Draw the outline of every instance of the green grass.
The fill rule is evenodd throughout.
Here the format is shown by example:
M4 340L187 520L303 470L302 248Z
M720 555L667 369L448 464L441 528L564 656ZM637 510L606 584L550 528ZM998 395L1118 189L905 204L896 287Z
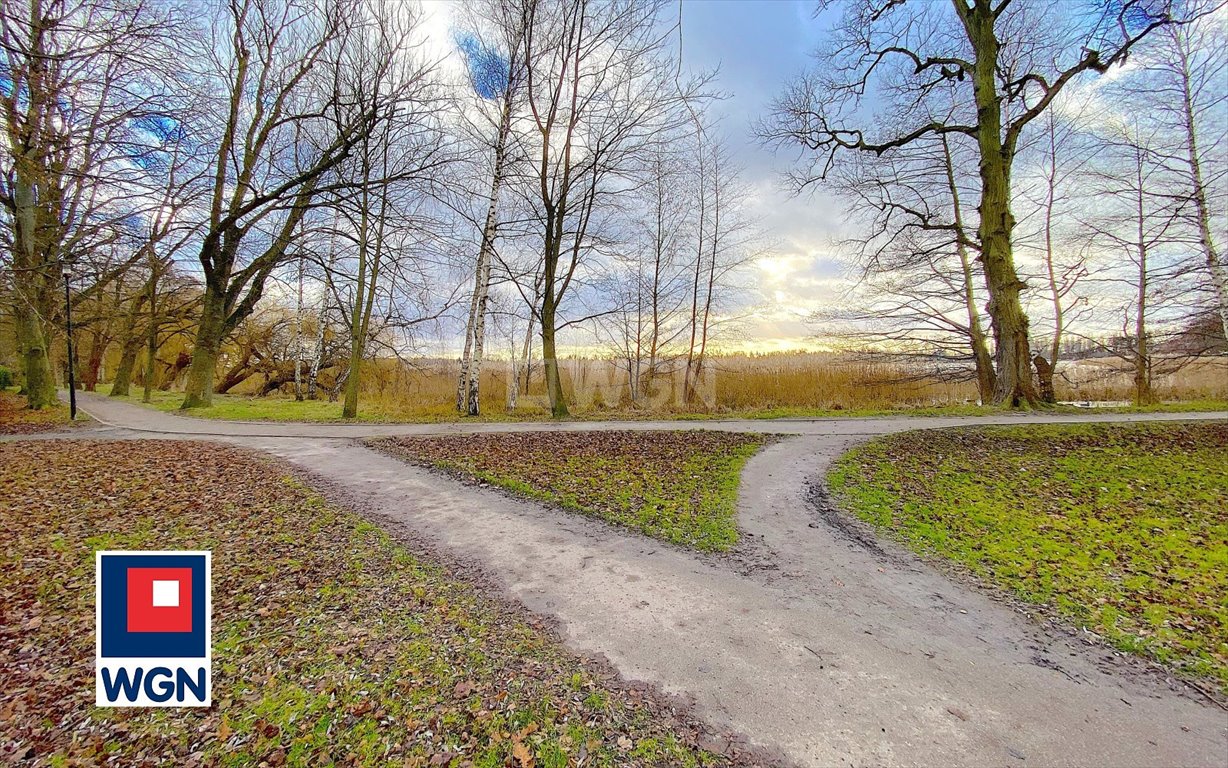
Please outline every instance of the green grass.
M386 766L511 766L622 765L701 766L728 762L695 746L694 728L654 695L628 692L604 670L567 652L540 625L418 556L372 524L329 505L259 455L205 442L9 442L0 453L0 687L5 691L0 763L49 765ZM102 709L93 707L94 555L96 549L210 549L213 553L213 701L210 709Z
M244 421L407 423L432 423L466 421L495 422L545 421L551 418L548 412L528 405L512 414L500 409L490 410L477 418L461 418L448 402L430 406L407 404L403 407L385 408L360 402L358 418L350 420L341 418L342 402L298 400L280 395L257 397L241 395L213 395L213 406L183 412L197 418ZM948 406L842 410L790 407L705 411L660 411L621 409L592 409L573 414L576 421L600 420L633 421L656 420L679 420L845 418L884 416L988 416L1012 413L1009 409L962 404ZM1055 405L1045 411L1060 414L1228 411L1228 402L1208 400L1156 404L1143 407L1120 407L1091 409ZM183 400L183 393L155 391L150 404L142 403L140 393L122 400L168 412L177 412Z
M979 577L1095 632L1120 649L1143 654L1193 677L1211 678L1228 694L1228 422L1157 425L1060 425L964 428L906 433L876 440L843 456L827 477L837 499L852 513L894 536L921 554L948 558Z
M766 436L702 431L603 431L599 432L536 432L451 436L435 438L389 438L370 441L373 446L397 456L497 486L528 497L549 502L675 544L705 551L727 551L737 543L736 504L740 472L746 461L767 441Z
M342 420L341 415L342 405L341 401L329 402L325 399L297 401L290 397L278 396L254 397L239 395L215 395L211 407L193 409L181 412L192 417L223 420L249 421L328 422L334 421L387 422L398 420L395 416L366 406L360 407L358 418L353 420ZM167 412L178 412L185 396L181 392L165 391L154 391L150 403L143 403L141 393L118 399Z

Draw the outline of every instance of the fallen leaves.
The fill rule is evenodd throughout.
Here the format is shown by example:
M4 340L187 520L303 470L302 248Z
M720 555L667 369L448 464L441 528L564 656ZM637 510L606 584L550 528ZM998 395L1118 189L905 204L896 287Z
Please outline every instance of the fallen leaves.
M698 729L663 701L626 690L602 668L578 660L520 614L489 599L437 566L428 564L367 521L326 505L259 454L213 444L169 441L98 442L74 441L6 443L0 457L0 763L30 760L32 765L439 765L458 766L667 765L695 766L729 763L697 747ZM93 708L94 594L93 551L101 549L208 549L213 551L214 706L210 709L117 710ZM656 746L627 754L619 740Z
M29 410L25 397L12 392L0 390L0 434L17 435L54 431L70 426L69 409L63 405L58 403L40 410Z

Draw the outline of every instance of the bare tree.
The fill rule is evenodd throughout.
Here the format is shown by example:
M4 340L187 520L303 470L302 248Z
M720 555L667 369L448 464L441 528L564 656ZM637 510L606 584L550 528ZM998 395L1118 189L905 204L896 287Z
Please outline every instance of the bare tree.
M162 124L159 131L162 142L161 152L151 153L148 160L160 166L163 182L157 204L144 217L144 230L136 241L139 259L133 271L142 275L142 284L137 287L137 293L129 298L120 344L121 352L110 392L110 396L128 396L142 339L137 328L144 306L148 305L148 328L144 336L154 340L152 349L147 342L148 358L146 394L150 392L153 360L156 354L158 285L160 278L169 271L174 260L191 242L198 223L188 213L201 196L201 167L197 153L185 139L183 124Z
M996 403L1015 405L1038 402L1032 382L1029 325L1020 297L1025 286L1016 267L1012 244L1013 228L1011 174L1024 130L1047 110L1068 85L1087 73L1102 73L1123 62L1139 41L1173 23L1168 3L1133 0L1081 10L1068 3L1025 3L1014 0L952 0L948 3L906 3L895 0L850 0L822 68L805 74L786 87L760 133L770 143L799 147L811 153L811 162L793 176L800 188L825 178L844 152L886 154L938 135L970 136L978 146L979 218L977 237L989 300L988 308L995 341ZM917 109L935 89L954 89L958 109L947 119L935 120L928 109ZM863 96L872 92L884 96L889 119L868 126L861 120Z
M338 189L332 206L345 225L337 234L353 246L353 270L344 283L349 290L350 354L342 416L349 419L357 416L362 364L375 331L376 301L382 294L392 302L392 290L386 284L397 279L398 262L412 259L407 247L419 241L413 214L419 200L428 190L434 175L451 160L440 131L439 116L442 107L433 68L421 62L416 51L406 43L419 21L416 12L374 6L362 8L361 24L347 46L342 73L345 93L366 94L362 111L374 116L374 123L353 149L353 156L339 166L335 181ZM330 286L336 290L337 268L330 273ZM384 314L392 321L391 306Z
M56 400L50 353L61 306L61 272L71 270L87 282L74 300L83 300L123 273L135 255L115 260L114 245L124 236L129 222L149 207L143 195L151 176L142 163L151 143L149 127L164 119L177 102L167 86L175 79L169 65L180 22L164 8L134 0L32 0L0 5L0 66L5 84L0 91L0 118L3 122L4 151L0 157L0 214L4 217L5 260L13 275L17 344L22 358L23 386L31 408L43 408Z
M698 131L696 146L698 164L702 170L697 194L700 213L694 235L696 245L693 272L690 330L683 387L683 400L691 405L700 399L699 385L704 375L709 345L719 326L732 318L719 316L731 292L733 275L759 253L759 232L743 205L750 194L741 181L741 170L733 163L725 139L712 130Z
M958 169L971 167L975 159L966 143L941 134L884 156L858 155L838 170L835 181L855 217L860 234L847 241L864 304L819 313L815 319L837 329L839 337L893 350L921 371L923 362L934 364L923 376L976 380L981 402L991 402L996 380L979 302L980 284L979 245L966 218L969 196L975 201L974 179Z
M1103 349L1126 360L1134 369L1134 398L1137 405L1153 401L1152 382L1156 361L1156 319L1178 320L1171 314L1182 305L1180 246L1172 235L1179 225L1181 203L1166 192L1172 178L1153 150L1154 134L1141 134L1136 126L1122 127L1118 131L1098 168L1099 181L1096 190L1099 203L1088 223L1093 246L1105 250L1110 266L1094 280L1106 292L1105 301L1122 319L1120 334Z
M1025 181L1022 198L1034 209L1023 216L1017 230L1016 240L1021 251L1033 250L1038 251L1049 316L1052 320L1052 332L1045 355L1037 351L1033 359L1037 375L1041 401L1055 403L1054 376L1058 370L1064 335L1087 315L1087 297L1079 293L1079 282L1089 274L1085 250L1079 246L1077 237L1062 225L1075 223L1071 208L1078 203L1076 186L1088 163L1098 150L1095 146L1088 148L1085 136L1080 136L1071 123L1060 120L1051 110L1043 118L1036 148L1034 168L1037 177L1030 190ZM1035 219L1030 227L1029 218Z
M578 319L563 321L559 315L565 298L581 276L580 267L599 245L595 236L613 201L637 189L632 173L637 155L669 135L670 128L685 120L679 107L701 89L702 81L678 89L673 64L665 55L667 40L659 25L659 11L666 5L658 0L631 0L603 5L583 0L540 0L526 4L525 67L525 97L533 125L524 140L536 158L529 173L533 207L541 227L541 295L534 310L540 331L545 378L551 410L556 417L567 416L568 408L557 358L557 331Z
M619 296L618 309L607 322L598 325L598 332L607 338L626 370L630 400L637 402L653 392L653 380L669 366L678 352L677 345L689 332L691 274L688 245L696 220L693 208L698 199L688 170L693 137L679 133L669 146L645 153L643 173L647 181L643 187L644 205L630 212L627 227L627 249L616 256L615 293Z
M488 115L483 103L476 106L486 120L490 157L488 202L476 261L457 390L457 410L473 417L480 413L480 384L486 332L485 328L491 285L491 273L499 227L500 195L507 175L513 120L519 95L525 81L522 49L524 45L527 14L519 4L497 0L479 7L493 31L489 42L473 32L461 40L461 47L467 61L473 92L484 102L489 102L495 115Z
M224 96L212 134L217 149L212 163L210 201L199 256L206 284L183 408L203 407L211 402L217 358L224 338L255 309L270 275L282 264L305 216L328 187L327 177L372 130L384 107L356 83L343 77L347 45L360 15L356 0L235 0L215 20L210 50L212 69L209 85ZM392 66L392 61L375 61L375 69Z
M1220 319L1224 337L1228 339L1228 256L1224 252L1224 243L1228 238L1228 160L1223 149L1228 140L1228 111L1225 107L1224 81L1228 76L1228 36L1222 21L1208 13L1224 5L1221 0L1198 0L1190 5L1207 14L1191 24L1165 28L1139 58L1141 71L1121 80L1117 90L1144 121L1162 131L1170 149L1162 158L1172 177L1172 193L1188 200L1181 213L1183 227L1193 232L1216 313Z

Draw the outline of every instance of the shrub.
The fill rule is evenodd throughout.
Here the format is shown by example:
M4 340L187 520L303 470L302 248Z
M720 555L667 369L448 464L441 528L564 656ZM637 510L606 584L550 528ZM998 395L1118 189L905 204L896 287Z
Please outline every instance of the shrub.
M0 366L0 390L11 388L13 385L13 378L11 370L4 366Z

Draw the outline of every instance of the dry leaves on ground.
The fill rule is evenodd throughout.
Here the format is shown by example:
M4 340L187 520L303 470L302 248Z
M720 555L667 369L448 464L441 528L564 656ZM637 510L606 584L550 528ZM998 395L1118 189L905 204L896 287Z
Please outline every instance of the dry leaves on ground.
M70 425L68 407L58 403L50 407L38 410L29 410L25 397L9 391L0 391L0 435L12 435L31 434L57 430Z
M424 766L711 765L730 761L697 748L698 730L654 695L619 685L607 672L564 651L544 628L419 557L377 528L353 515L330 507L259 454L207 443L54 441L8 443L0 455L0 762L36 765L295 765ZM100 549L205 549L213 551L214 706L209 709L98 709L93 707L94 551Z

